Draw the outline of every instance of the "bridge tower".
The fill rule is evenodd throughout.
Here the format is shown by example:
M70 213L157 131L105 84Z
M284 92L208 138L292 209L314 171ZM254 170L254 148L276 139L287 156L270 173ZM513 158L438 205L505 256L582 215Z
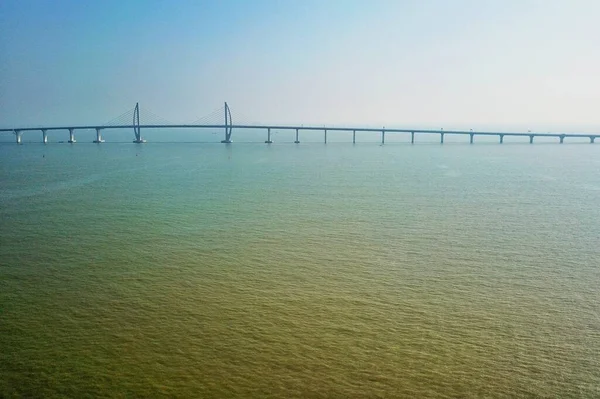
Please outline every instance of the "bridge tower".
M145 143L146 141L141 136L140 122L139 109L139 103L136 103L136 104L133 115L133 126L135 138L133 141L135 143Z
M225 139L220 142L222 143L232 143L231 137L232 133L232 122L231 111L226 101L224 104L225 125Z

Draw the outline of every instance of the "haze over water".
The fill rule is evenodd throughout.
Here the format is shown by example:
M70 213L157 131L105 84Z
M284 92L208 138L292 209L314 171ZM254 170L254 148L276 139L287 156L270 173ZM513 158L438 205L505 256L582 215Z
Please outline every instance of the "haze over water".
M600 146L585 144L385 144L243 144L130 143L22 145L2 143L0 155L0 397L433 397L538 397L589 398L600 397L600 208Z

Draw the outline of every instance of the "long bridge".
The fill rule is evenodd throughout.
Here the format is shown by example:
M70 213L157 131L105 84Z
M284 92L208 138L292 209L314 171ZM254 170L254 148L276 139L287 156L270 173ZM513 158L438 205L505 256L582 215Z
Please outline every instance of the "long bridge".
M189 129L223 129L224 135L223 143L232 143L232 133L234 129L239 130L249 129L266 131L266 144L273 144L271 130L288 130L295 131L295 143L300 143L300 131L321 131L324 135L324 143L327 143L327 133L333 131L352 132L352 142L356 144L356 132L370 132L380 135L381 143L385 143L386 133L397 133L410 134L411 143L415 144L415 135L439 135L441 144L443 144L445 135L462 135L469 136L469 142L473 145L475 136L497 136L500 144L504 142L504 137L529 137L529 143L533 143L535 137L550 137L557 138L561 144L568 138L588 138L590 143L594 143L600 134L580 133L549 133L521 132L500 132L480 131L409 129L344 127L306 126L248 124L233 124L230 109L226 101L223 107L204 118L190 124L175 124L166 122L152 113L150 118L153 123L147 124L140 124L140 111L139 102L133 110L128 111L110 122L102 125L74 125L39 127L0 128L0 132L14 133L17 144L22 144L22 136L24 132L38 131L42 133L42 143L48 143L48 131L69 131L69 143L76 143L75 130L96 130L96 138L93 143L103 143L102 131L109 129L133 129L134 135L133 143L143 143L147 141L141 135L141 129ZM224 123L215 123L214 118L216 114L224 115ZM132 123L126 123L130 119Z

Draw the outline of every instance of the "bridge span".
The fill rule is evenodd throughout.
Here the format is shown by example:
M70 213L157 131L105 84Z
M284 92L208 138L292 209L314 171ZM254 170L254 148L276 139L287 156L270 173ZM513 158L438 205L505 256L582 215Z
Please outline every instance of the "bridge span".
M254 124L233 124L230 107L226 103L219 111L224 111L224 123L199 123L183 124L163 123L141 124L140 119L139 103L133 110L132 123L124 123L97 125L73 125L38 127L0 128L0 132L14 133L17 144L22 144L22 133L37 131L42 133L42 143L48 143L48 131L69 131L69 143L76 143L75 130L96 130L96 138L93 143L103 143L102 131L110 129L132 129L134 133L134 143L143 143L147 141L141 137L141 129L223 129L224 135L223 143L232 143L232 136L233 130L263 130L267 133L265 143L269 144L273 143L271 132L275 130L288 130L295 131L295 138L294 143L300 143L300 131L323 131L323 141L327 144L327 133L334 131L352 132L352 142L356 144L356 132L368 132L380 135L381 144L385 143L386 134L410 134L410 142L414 144L416 135L439 135L440 143L443 144L446 135L461 135L468 136L470 144L474 143L475 136L496 136L502 145L505 137L529 137L529 143L533 143L536 137L548 137L557 138L561 144L568 138L588 138L590 143L594 143L600 134L580 133L553 133L482 131L410 129L383 128L345 127L303 126ZM122 121L124 116L120 116L117 121Z

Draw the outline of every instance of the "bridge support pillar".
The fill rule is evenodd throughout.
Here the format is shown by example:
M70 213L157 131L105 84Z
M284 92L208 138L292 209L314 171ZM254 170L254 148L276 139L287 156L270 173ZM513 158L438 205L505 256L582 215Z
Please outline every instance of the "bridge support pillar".
M327 144L327 131L325 128L324 133L324 143Z
M299 138L299 129L296 129L295 141L293 142L297 144L300 143Z
M534 135L530 135L529 138L530 139L529 142L531 144L533 144L534 139Z
M504 139L504 135L502 134L500 134L499 137L499 143L502 144L503 144Z
M411 132L411 144L414 144L415 140L415 133L413 132Z
M68 143L76 143L76 141L74 135L74 130L73 128L69 128L69 138Z
M595 142L595 138L597 137L594 136L590 136L590 144L593 144Z
M440 136L441 136L440 139L440 143L443 144L444 144L444 133L441 133Z
M14 130L14 131L16 138L16 144L22 144L22 135L21 131L17 130Z
M385 144L385 131L382 130L381 135L381 144Z
M268 127L267 132L268 133L267 140L266 139L265 143L270 144L272 143L271 136L271 129L269 128Z
M101 130L100 128L96 128L96 140L92 141L95 143L102 143L105 141L102 138L101 134Z
M48 140L47 134L47 130L46 129L42 129L42 133L43 137L42 137L44 145L45 144L47 144Z
M565 135L561 135L560 137L559 135L560 143L561 144L563 144L564 143Z
M472 133L470 133L470 144L473 144L474 140L474 134Z
M353 137L352 141L354 145L356 142L356 130L353 130Z

